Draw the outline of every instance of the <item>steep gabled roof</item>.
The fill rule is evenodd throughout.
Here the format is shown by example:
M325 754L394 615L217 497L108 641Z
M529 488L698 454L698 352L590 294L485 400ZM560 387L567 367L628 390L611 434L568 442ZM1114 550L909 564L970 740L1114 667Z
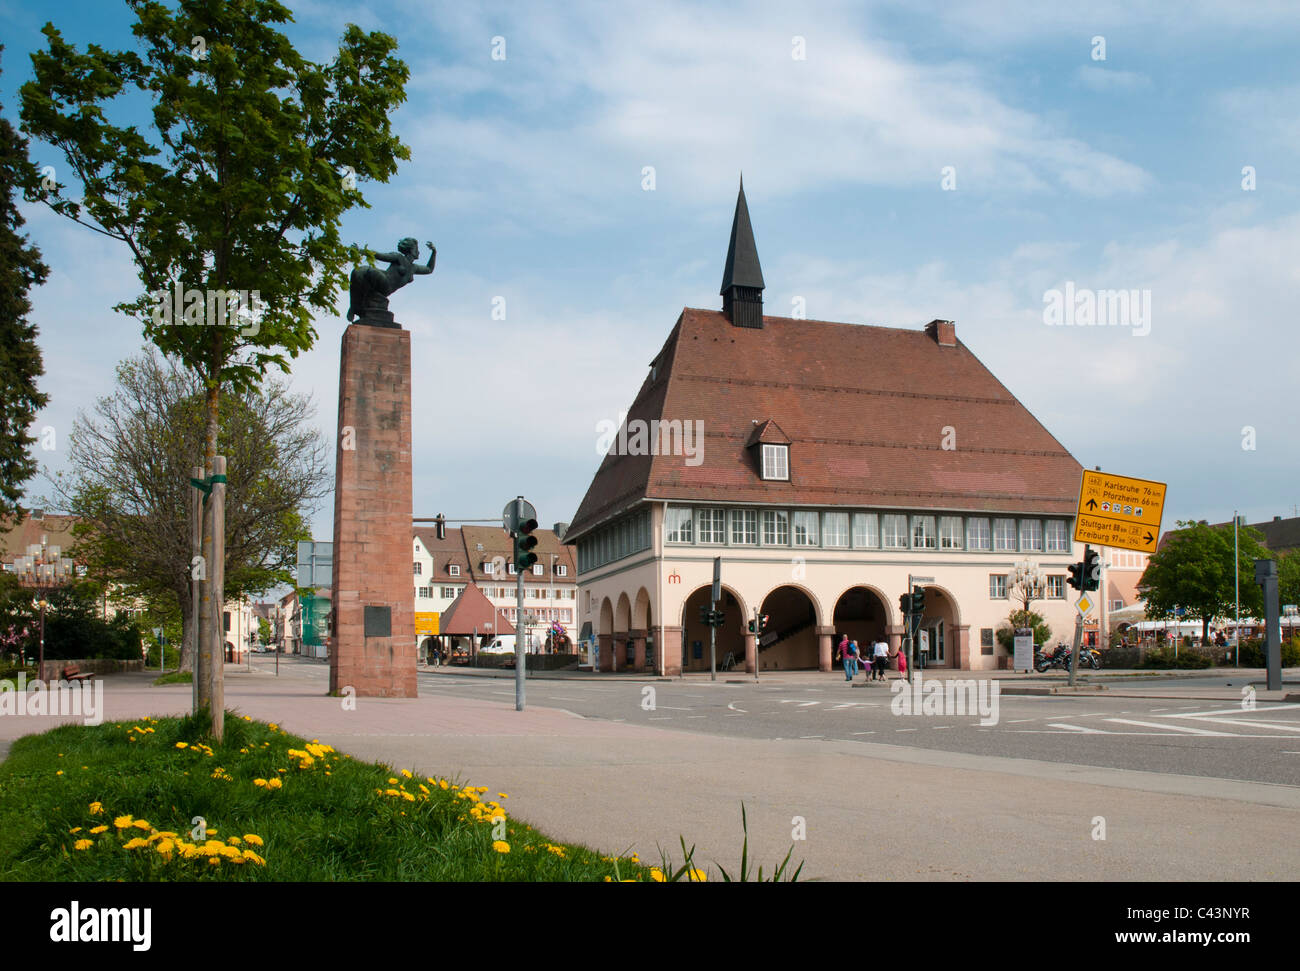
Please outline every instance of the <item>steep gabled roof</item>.
M750 287L763 290L764 283L743 188L742 177L736 205L720 293L724 293L733 286Z
M1071 455L960 341L943 347L924 331L765 316L762 329L734 328L719 311L684 309L628 412L627 421L702 422L702 455L620 455L616 444L602 462L566 534L571 539L646 499L999 512L1029 512L1068 516L1074 513L1082 469ZM790 441L790 481L764 481L746 452L756 420L776 422Z
M504 611L496 610L476 584L469 582L448 609L442 613L439 622L439 633L447 635L471 635L476 631L480 634L492 632L497 635L514 634L515 629L508 620Z

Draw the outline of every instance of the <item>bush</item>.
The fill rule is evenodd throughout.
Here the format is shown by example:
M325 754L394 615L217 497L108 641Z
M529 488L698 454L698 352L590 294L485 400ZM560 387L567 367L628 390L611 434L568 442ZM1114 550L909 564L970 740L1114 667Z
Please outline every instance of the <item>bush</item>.
M1148 652L1141 666L1147 669L1201 669L1210 667L1212 663L1211 658L1198 652L1187 650L1181 650L1176 654L1172 648L1163 647Z
M166 670L178 670L180 665L180 647L167 644L165 648L165 654L164 665ZM158 645L151 638L145 658L145 668L155 670L159 667Z
M1241 667L1266 668L1265 643L1262 638L1252 638L1241 641L1239 659L1236 663ZM1283 667L1300 667L1300 638L1293 638L1281 643L1281 663ZM1234 657L1236 652L1231 648L1226 648L1227 653L1230 659Z
M1035 647L1040 647L1049 641L1051 636L1051 628L1037 612L1018 610L1012 612L1006 620L1002 621L996 632L997 641L1008 653L1012 652L1014 644L1014 628L1019 627L1032 627Z

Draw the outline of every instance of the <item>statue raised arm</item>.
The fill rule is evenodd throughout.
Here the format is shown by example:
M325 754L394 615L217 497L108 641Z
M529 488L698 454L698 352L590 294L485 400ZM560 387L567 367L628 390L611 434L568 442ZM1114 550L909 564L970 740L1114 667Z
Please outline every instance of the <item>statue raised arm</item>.
M397 252L375 253L376 259L390 264L382 270L375 266L359 266L353 269L350 278L350 303L346 320L374 326L399 327L388 308L388 298L393 292L411 282L415 275L427 275L433 272L437 249L428 241L430 252L427 264L421 266L415 262L418 255L418 244L415 239L408 237L399 241Z

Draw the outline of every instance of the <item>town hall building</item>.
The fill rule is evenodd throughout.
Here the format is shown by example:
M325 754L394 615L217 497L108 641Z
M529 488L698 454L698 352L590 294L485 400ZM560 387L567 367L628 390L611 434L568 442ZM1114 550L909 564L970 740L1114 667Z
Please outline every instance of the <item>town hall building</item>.
M1068 565L1082 557L1071 537L1082 466L958 339L953 321L935 320L920 331L764 315L764 283L742 184L738 197L721 288L722 310L684 309L654 360L563 539L576 545L580 624L599 641L599 670L639 670L668 675L709 669L709 630L699 612L709 603L714 560L720 557L724 624L717 631L716 659L746 670L832 669L834 643L844 634L864 645L878 639L900 646L904 623L898 601L911 580L926 591L923 624L930 666L976 670L1010 666L994 634L1013 608L1017 565L1032 567L1040 580L1032 609L1045 616L1056 640L1072 637L1074 610L1065 583ZM768 618L760 638L746 629L757 613Z

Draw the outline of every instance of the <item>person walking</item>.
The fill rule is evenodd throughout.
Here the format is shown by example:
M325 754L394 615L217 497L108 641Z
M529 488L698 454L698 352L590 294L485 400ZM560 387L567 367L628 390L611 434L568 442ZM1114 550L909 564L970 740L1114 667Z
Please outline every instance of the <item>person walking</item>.
M850 654L851 646L847 635L844 635L839 643L837 656L842 662L846 677L846 680L851 682L855 673L853 665L853 660Z
M872 669L872 680L886 681L886 666L888 658L888 644L882 640L878 640L873 644Z

